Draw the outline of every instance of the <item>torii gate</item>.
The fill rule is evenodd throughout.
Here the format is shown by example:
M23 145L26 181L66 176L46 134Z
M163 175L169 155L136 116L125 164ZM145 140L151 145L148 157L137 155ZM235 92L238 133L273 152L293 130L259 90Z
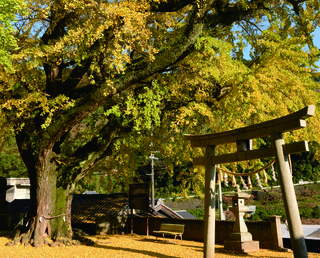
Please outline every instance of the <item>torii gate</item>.
M290 171L288 156L290 154L308 151L308 145L307 141L296 142L287 144L284 144L283 133L307 127L305 119L314 115L315 110L315 106L309 105L301 110L286 116L254 125L233 130L216 133L200 135L184 135L184 139L190 141L192 147L205 147L205 157L193 158L193 165L205 165L205 209L204 232L204 258L213 258L215 251L215 195L216 169L215 165L219 164L266 158L275 156L280 185L287 218L291 241L295 258L304 258L308 257L294 188ZM253 150L251 148L250 139L259 138L271 135L272 147ZM215 156L216 145L226 144L235 142L237 145L237 152L218 156Z

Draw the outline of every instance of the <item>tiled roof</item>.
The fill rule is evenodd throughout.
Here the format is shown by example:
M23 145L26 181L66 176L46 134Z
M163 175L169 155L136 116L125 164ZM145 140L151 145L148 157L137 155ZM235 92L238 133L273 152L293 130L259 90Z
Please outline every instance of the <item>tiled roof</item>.
M154 210L160 214L166 216L164 217L175 218L182 219L183 217L176 213L174 211L164 204L162 199L160 198L155 200L155 205Z
M191 213L186 210L178 210L180 211L175 211L175 213L179 214L181 216L185 219L199 219L199 218L195 216Z
M169 218L176 218L180 219L184 218L172 210L168 207L164 205L160 205L156 208L155 209L158 213L163 215Z
M104 195L100 194L98 195L74 195L71 208L72 219L72 223L95 223L98 218L105 216L115 216L125 214L127 214L129 210L129 197L122 195Z
M95 191L86 191L82 194L100 194Z
M160 218L167 217L169 216L163 216L165 215L161 214L150 207L149 206L148 215L150 217L156 217ZM146 217L147 215L147 214L146 210L140 210L142 209L138 210L140 209L136 210L135 211L134 216L142 217Z
M7 186L21 185L30 186L30 179L28 178L6 178L7 184Z

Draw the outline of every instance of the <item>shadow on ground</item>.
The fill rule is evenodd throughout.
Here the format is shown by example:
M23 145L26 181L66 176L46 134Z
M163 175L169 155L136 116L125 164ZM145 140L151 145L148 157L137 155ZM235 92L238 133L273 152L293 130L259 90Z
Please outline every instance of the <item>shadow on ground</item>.
M248 253L238 253L230 251L225 250L223 246L219 247L216 247L215 249L215 253L218 254L223 254L223 257L250 257L269 258L280 258L284 256L280 255L281 252L276 251L272 251L273 253L272 255L268 254L264 255L264 251L265 253L266 251L262 250L256 252ZM270 252L270 250L267 251L267 252ZM259 254L259 256L256 255ZM279 255L279 256L277 255L278 253Z
M0 231L0 237L3 237L9 239L7 240L12 240L15 234L14 231Z
M203 251L203 248L201 247L196 246L192 245L186 245L185 242L182 242L181 244L181 240L176 240L174 243L174 239L168 239L170 238L165 239L161 238L156 240L156 239L145 238L143 239L137 239L136 241L146 242L155 243L153 244L168 245L177 245L192 248L195 250L199 251Z
M165 255L160 253L150 251L146 251L134 249L129 248L117 247L108 246L100 245L96 245L92 247L107 249L110 250L112 250L124 252L128 252L140 254L149 255L151 257L168 258L177 258L174 256Z

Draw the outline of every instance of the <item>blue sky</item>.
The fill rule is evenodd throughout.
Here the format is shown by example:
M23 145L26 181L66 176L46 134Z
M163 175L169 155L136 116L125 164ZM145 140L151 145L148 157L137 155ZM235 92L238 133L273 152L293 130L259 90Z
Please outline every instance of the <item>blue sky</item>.
M316 30L314 35L315 35L313 39L313 41L316 47L317 46L319 49L320 47L320 29L319 26ZM320 61L319 62L318 60L317 65L320 66Z
M314 33L313 42L316 47L320 49L320 27L318 27L315 31ZM245 58L250 59L249 57L250 47L246 47L244 51L244 54ZM320 59L317 63L318 66L320 67ZM318 68L319 72L320 70L320 68Z

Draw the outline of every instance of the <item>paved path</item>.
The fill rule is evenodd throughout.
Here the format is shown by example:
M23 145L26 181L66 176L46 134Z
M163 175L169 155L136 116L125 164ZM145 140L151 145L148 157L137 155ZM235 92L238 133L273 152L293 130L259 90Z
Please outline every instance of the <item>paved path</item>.
M303 230L305 238L306 239L320 239L320 225L302 225ZM284 238L290 238L290 235L288 230L285 224L281 224L282 236Z

